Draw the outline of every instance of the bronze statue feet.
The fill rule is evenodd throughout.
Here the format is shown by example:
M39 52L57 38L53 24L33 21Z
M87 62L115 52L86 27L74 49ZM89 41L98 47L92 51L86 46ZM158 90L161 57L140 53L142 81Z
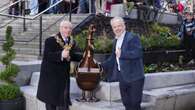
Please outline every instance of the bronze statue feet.
M87 102L87 99L82 97L78 99L76 99L76 101L81 102Z
M88 92L88 95L85 94L85 91L82 91L82 97L78 99L76 99L76 101L81 102L97 102L101 100L97 98L96 98L94 94L92 93L94 92Z
M85 91L82 91L82 95L81 98L77 99L76 100L76 101L81 102L87 102L87 97L86 99Z
M101 100L99 99L94 96L87 99L89 100L86 102L97 102Z

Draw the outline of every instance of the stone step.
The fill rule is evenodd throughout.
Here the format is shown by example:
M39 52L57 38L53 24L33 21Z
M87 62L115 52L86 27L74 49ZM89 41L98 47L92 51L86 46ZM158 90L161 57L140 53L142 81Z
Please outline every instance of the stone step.
M31 55L38 55L39 53L39 48L34 48L30 47L32 48L27 48L23 47L23 48L14 47L15 50L17 54Z
M48 23L48 21L52 21L57 20L61 18L62 20L65 19L69 20L69 16L67 15L64 16L64 14L58 14L60 15L54 14L56 15L51 14L53 15L43 15L43 18L42 16L43 23ZM84 18L90 14L74 14L71 16L72 20L72 21L76 21ZM23 23L23 19L15 19L17 20L14 19L4 18L3 22L0 23L1 24L5 24L3 23L11 20L16 20L10 24L12 25L13 24L22 24ZM40 18L39 20L38 18L33 20L26 19L26 24L29 24L34 22L35 24L35 22L39 23ZM1 19L1 15L0 17Z
M18 54L24 56L28 55L37 56L39 55L39 48L35 48L31 47L27 48L29 47L23 47L17 48L19 47L13 47L13 49L15 49L17 56ZM2 49L0 49L0 52L3 53L4 53ZM43 53L43 50L42 51Z
M18 61L29 61L38 60L39 58L39 56L38 55L34 55L22 54L16 54L16 58L13 60Z
M16 54L16 56L14 60L15 61L24 61L24 62L28 61L32 61L42 59L38 57L40 56L39 55L35 55L29 54L31 55L27 54ZM0 58L3 56L2 51L0 51Z
M12 35L15 40L28 39L34 38L35 36L39 35L39 29L35 29L37 30L31 30L24 32L22 31L24 30L20 30L20 33L19 31L13 32L12 31ZM48 36L56 33L59 32L59 27L55 26L57 27L53 27L47 30L43 29L43 33L42 31L43 37L44 35ZM0 36L0 38L5 39L6 33L4 32L2 32Z
M55 21L59 19L60 17L61 19L63 15L58 15L60 16L56 15L48 16L49 15L44 15L45 19L43 19L43 28L45 24L45 26L48 26L48 22L50 24L55 23ZM75 14L73 15L72 16L72 20L73 24L76 23L76 24L78 23L88 15L86 14L82 14L79 16ZM15 28L17 31L18 27L21 27L22 29L23 23L23 19L17 19L17 20L13 22L10 24L9 25L13 27L13 31ZM39 20L26 20L26 24L27 28L29 26L35 27L36 30L38 25L39 28ZM0 29L1 32L6 30L6 28L1 28L3 29ZM70 19L68 17L64 17L63 19L68 19L66 20ZM5 22L8 20L4 20ZM4 24L2 23L0 23L0 24Z
M27 24L27 32L23 32L23 30L22 26L19 26L12 30L14 31L12 32L14 37L15 39L16 37L16 39L20 37L20 38L24 39L23 35L24 36L34 36L32 35L37 34L38 36L39 32L39 24L36 24L36 23L31 26L29 28ZM46 32L50 34L51 32L52 34L58 32L59 30L59 26L58 28L59 22L55 25L54 25L47 30ZM49 23L43 23L46 25L43 25L43 29L41 30L44 30L49 27L52 23L48 24ZM1 32L0 36L5 36L5 33L6 29L1 29L0 32ZM74 26L79 23L80 23L82 19L78 20L77 20L74 22L73 23Z

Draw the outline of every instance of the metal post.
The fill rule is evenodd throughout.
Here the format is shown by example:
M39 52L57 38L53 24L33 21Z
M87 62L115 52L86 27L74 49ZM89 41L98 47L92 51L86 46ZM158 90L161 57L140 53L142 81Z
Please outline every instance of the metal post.
M72 12L72 0L70 0L69 5L69 20L71 23L71 19L72 15L71 16Z
M89 12L91 15L92 11L92 3L91 5L92 1L90 0L89 1Z
M39 39L39 56L41 59L42 53L42 14L40 17L40 26Z
M25 12L25 1L21 1L20 4L20 9L22 10L22 14L24 18L23 19L23 32L27 31L26 30L26 25Z

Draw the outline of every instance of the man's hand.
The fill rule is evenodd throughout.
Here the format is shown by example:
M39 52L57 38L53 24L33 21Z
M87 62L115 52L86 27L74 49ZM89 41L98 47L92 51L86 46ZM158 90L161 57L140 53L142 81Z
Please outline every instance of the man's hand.
M70 58L69 51L70 50L64 49L62 52L62 57L66 59L69 59Z
M192 35L192 31L188 31L187 34L187 35L191 36Z
M119 58L121 54L121 49L120 48L116 48L116 49L115 53L117 58Z
M69 2L71 1L69 0L64 0L65 2ZM75 3L75 0L73 0L70 2Z

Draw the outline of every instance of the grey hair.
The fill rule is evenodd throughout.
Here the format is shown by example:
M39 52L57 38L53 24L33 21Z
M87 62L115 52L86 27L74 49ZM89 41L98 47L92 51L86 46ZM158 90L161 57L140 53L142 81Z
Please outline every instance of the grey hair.
M61 20L60 27L65 25L68 26L73 27L71 22L66 20L63 20L62 22Z
M111 25L113 25L113 23L117 21L125 25L125 22L123 18L121 17L117 17L119 16L112 18L110 22Z

